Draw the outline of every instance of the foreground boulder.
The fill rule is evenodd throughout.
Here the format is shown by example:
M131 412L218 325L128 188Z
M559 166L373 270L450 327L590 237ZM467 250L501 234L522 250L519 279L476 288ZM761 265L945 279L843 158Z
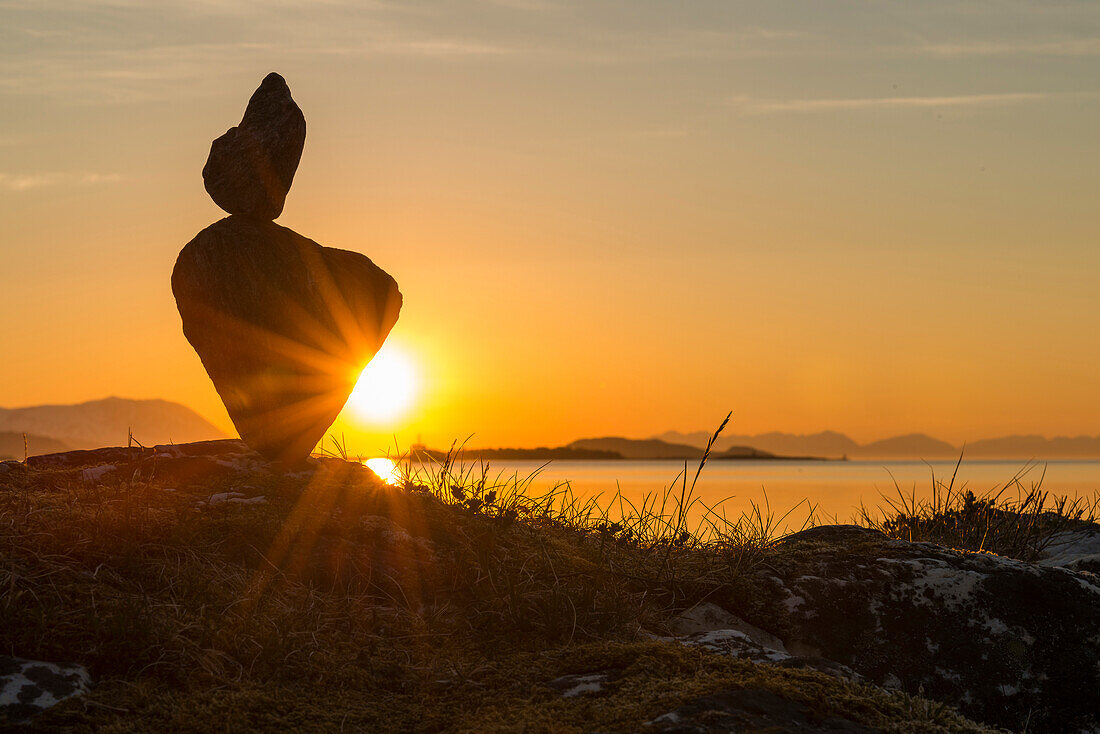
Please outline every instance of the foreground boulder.
M743 731L764 731L774 734L875 734L882 731L837 716L817 717L807 705L765 689L747 688L723 691L703 696L649 722L648 730L665 734L725 734Z
M306 481L320 471L364 478L370 483L381 481L374 472L362 464L331 457L315 456L302 463L295 472L287 472L285 466L268 461L242 441L228 439L146 447L120 447L73 451L28 457L25 472L48 478L47 485L52 486L74 483L86 487L155 484L173 492L177 489L228 481L233 488L253 489L247 482L267 481L275 476ZM235 492L214 494L209 503L252 504L257 500ZM23 484L32 476L22 476Z
M6 460L4 461L0 461L0 476L19 476L26 472L26 466L20 462L13 460Z
M227 217L204 230L181 251L172 276L172 287L183 323L184 334L198 353L243 440L269 459L293 463L306 458L342 409L362 369L376 353L398 318L402 298L395 280L361 254L325 247L276 224L243 217Z
M815 670L839 678L857 682L865 682L861 676L851 669L834 661L814 656L795 655L788 651L783 641L770 633L750 624L712 603L704 602L681 614L671 623L670 628L676 635L673 639L688 646L697 647L725 656L781 667Z
M891 540L877 531L851 526L826 526L798 533L786 540L764 570L745 582L752 588L722 600L722 606L780 639L787 654L835 661L876 684L949 703L977 720L1011 729L1035 732L1090 731L1100 727L1100 580L1094 575L1060 568L1047 568L989 554L960 552L929 544Z
M1054 534L1038 562L1041 566L1062 567L1077 571L1085 571L1100 575L1100 525L1090 523L1072 530L1064 531Z
M49 472L57 479L71 479L85 485L111 484L158 481L184 484L245 475L263 475L271 472L271 464L240 440L225 439L181 444L158 445L151 447L112 447L90 450L78 450L28 457L26 466L29 470Z
M285 80L277 73L267 75L250 99L241 122L213 141L208 159L202 173L206 190L218 206L231 214L243 214L271 221L280 215L303 151L306 129L304 116L292 97Z
M326 247L268 220L278 217L300 158L306 123L281 76L269 73L251 99L241 123L214 142L203 175L208 193L230 216L204 229L181 251L172 275L172 287L186 336L199 355L242 439L270 460L292 465L304 461L340 412L364 367L373 358L397 320L402 300L395 280L362 254Z
M83 666L72 664L58 664L28 660L0 655L0 723L21 722L65 699L85 693L90 689L90 678Z

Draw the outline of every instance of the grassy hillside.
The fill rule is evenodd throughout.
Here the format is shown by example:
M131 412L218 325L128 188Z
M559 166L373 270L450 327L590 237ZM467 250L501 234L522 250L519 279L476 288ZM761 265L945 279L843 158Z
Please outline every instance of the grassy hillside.
M607 512L558 492L538 499L451 464L392 488L359 465L331 458L311 473L173 473L162 463L151 480L129 469L104 482L90 482L78 469L26 470L9 465L0 475L0 614L0 651L27 658L83 663L97 682L91 693L40 714L36 727L74 731L226 730L513 731L630 731L700 695L733 689L770 691L807 708L818 720L833 716L892 731L981 731L944 706L807 671L759 665L652 638L677 611L736 585L747 571L769 561L767 521L729 524L708 534L685 524L686 511L673 496L658 494L612 522ZM552 684L558 677L595 670L614 670L614 682L603 695L566 698Z

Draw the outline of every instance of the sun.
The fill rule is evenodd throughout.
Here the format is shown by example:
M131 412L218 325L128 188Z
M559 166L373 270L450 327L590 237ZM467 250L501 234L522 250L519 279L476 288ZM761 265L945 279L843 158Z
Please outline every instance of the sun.
M401 482L402 476L400 468L393 460L384 457L370 458L363 462L371 470L385 483L392 486L398 486Z
M366 422L378 425L389 425L406 415L415 403L419 387L419 375L414 362L400 346L386 342L362 372L348 400L348 405L356 417Z

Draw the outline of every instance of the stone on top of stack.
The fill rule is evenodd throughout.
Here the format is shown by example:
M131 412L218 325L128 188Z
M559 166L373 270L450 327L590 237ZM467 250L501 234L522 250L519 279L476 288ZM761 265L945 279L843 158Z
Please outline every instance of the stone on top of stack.
M250 99L240 123L212 142L208 158L202 173L206 190L217 205L230 214L247 215L266 220L273 220L280 215L303 151L306 129L304 114L294 101L283 77L274 72L267 75Z

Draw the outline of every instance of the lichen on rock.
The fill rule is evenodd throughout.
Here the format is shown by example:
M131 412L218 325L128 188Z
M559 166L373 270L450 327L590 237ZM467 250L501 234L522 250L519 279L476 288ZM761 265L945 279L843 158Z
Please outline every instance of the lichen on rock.
M956 706L971 717L999 726L1018 728L1028 721L1029 731L1065 731L1100 727L1100 709L1094 692L1100 689L1100 582L1091 574L1038 566L985 553L960 552L932 544L891 540L876 531L855 527L832 526L796 534L785 540L769 560L769 570L759 572L742 587L753 600L731 595L720 601L724 607L781 638L786 647L843 664L876 684L921 694Z

